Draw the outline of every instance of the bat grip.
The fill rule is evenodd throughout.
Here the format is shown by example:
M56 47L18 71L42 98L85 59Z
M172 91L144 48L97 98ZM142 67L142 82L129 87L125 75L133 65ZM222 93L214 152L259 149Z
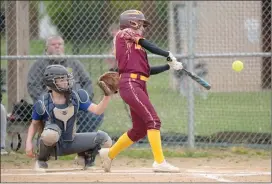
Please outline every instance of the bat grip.
M183 68L182 70L185 72L187 73L185 74L189 74L187 75L192 76L192 73Z
M183 68L182 70L185 72L187 73L185 74L189 74L187 75L192 76L192 73ZM167 61L171 62L172 61L170 57L167 57Z

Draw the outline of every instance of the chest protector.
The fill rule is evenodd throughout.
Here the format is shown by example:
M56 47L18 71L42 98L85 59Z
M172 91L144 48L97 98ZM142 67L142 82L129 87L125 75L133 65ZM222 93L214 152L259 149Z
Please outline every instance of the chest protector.
M68 107L61 109L56 107L52 100L51 94L45 94L43 97L43 103L45 110L49 117L47 123L46 121L46 125L53 124L57 124L58 126L61 130L61 135L60 139L63 141L73 141L75 133L76 133L76 115L79 109L79 98L77 94L73 91L71 94L71 101Z

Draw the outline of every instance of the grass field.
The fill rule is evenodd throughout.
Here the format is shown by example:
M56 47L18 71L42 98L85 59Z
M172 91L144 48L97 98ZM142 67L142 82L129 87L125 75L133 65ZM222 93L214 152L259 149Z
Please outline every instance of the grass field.
M267 92L255 92L223 93L214 93L210 92L207 99L204 99L199 96L195 96L195 135L207 135L221 131L234 131L257 132L270 132L271 124L270 126L271 118L270 110L271 100L271 93ZM162 132L187 133L187 126L188 116L187 99L177 92L172 90L169 85L169 72L165 72L165 73L151 77L151 79L148 83L148 87L150 98L154 105L162 122ZM124 104L118 95L113 99L106 112L105 121L100 129L119 134L127 130L132 126L127 113L124 108ZM94 59L87 59L82 61L90 73L93 80L95 93L95 101L98 101L102 96L100 91L95 84L95 79L105 71L107 70L104 60ZM90 45L84 48L82 52L87 53L106 53L110 46L104 46L101 44L99 48L97 45ZM43 53L43 41L34 41L30 43L33 45L30 50L30 54L38 55ZM165 61L161 59L150 59L151 65L156 65L160 63L165 63ZM1 55L6 54L5 45L4 40L1 40ZM1 61L1 68L6 68L6 62ZM3 100L3 104L7 104L6 94L4 94ZM67 49L69 53L71 50L71 45L67 42Z

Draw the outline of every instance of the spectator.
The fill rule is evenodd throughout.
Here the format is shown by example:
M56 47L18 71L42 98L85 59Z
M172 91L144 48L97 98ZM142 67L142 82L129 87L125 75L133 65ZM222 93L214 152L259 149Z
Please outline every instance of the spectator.
M9 153L5 150L5 147L6 135L7 119L7 115L6 110L3 104L2 103L2 93L0 93L1 111L1 155L5 155Z
M93 99L94 94L93 93L92 80L91 82L90 76L87 71L84 70L84 67L81 62L77 60L67 59L38 59L31 67L28 74L28 79L27 84L28 92L34 103L42 93L46 93L47 89L42 80L42 74L44 73L46 66L54 64L59 64L64 66L73 73L75 80L74 90L80 89L84 89L89 95L91 101L95 101ZM78 123L78 128L77 133L88 132L92 132L96 130L102 123L105 114L97 115L90 112L80 112L77 116L79 124ZM61 36L51 36L46 40L45 51L45 55L65 55L64 41Z

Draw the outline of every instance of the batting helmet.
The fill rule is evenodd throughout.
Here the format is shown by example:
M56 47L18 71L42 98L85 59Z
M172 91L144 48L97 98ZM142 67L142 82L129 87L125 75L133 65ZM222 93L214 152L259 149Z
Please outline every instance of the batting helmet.
M121 30L127 28L139 29L140 27L140 25L138 21L143 21L144 27L146 27L150 25L150 22L146 20L144 15L141 11L135 10L126 10L120 15L119 24Z
M44 73L43 80L46 86L59 93L64 93L71 92L73 86L74 78L73 80L73 75L70 73L68 71L64 66L60 65L50 65L48 66L47 66L45 71ZM56 79L62 79L67 80L68 84L67 87L63 88L57 85L56 83Z

